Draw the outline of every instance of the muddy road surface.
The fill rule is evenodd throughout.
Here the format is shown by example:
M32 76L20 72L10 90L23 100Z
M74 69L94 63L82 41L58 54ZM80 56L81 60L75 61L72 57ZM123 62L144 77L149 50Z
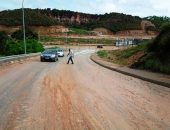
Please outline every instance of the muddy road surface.
M66 65L66 58L59 59L59 62L39 62L39 58L36 58L21 64L17 63L0 69L0 130L170 130L170 88L168 88L147 82L109 70L105 69L91 61L89 57L93 50L81 50L80 52L76 53L74 65Z

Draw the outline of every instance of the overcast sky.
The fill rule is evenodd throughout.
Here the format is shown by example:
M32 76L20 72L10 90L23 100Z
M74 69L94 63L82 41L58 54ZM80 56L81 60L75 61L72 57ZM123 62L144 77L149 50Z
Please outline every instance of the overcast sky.
M25 2L24 4L26 8L52 8L68 10L81 12L95 14L101 14L113 12L117 12L122 13L129 14L142 17L157 15L158 16L169 16L170 18L170 0L25 0ZM22 0L1 0L0 3L0 10L12 9L21 8L21 4Z

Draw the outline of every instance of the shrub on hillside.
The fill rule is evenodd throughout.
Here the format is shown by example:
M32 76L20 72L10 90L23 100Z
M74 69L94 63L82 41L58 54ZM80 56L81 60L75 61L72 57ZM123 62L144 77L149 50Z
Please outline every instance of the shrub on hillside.
M27 52L29 53L33 53L40 52L44 51L43 45L36 40L32 39L34 40L28 40L26 41L27 47Z
M24 52L24 51L23 34L21 30L19 30L17 31L12 34L12 38L15 38L13 39L9 38L7 34L4 32L0 32L0 55L14 55L23 54ZM33 53L40 52L44 50L43 45L36 40L37 38L38 40L38 35L30 30L28 29L27 28L26 35L26 39L27 37L26 41L27 53Z
M38 40L38 34L32 31L28 28L27 29L26 27L25 32L26 39L34 39ZM15 31L14 33L12 33L11 37L14 39L19 40L23 40L23 30L19 30Z
M13 55L24 54L24 45L23 41L17 41L11 40L7 42L4 53L2 54L5 55ZM44 50L43 45L36 40L26 40L27 53L33 53L40 52Z
M156 55L152 53L148 53L146 56L141 59L140 60L140 61L136 63L131 67L136 67L138 68L150 70L156 72L160 72L168 74L170 74L170 61L166 61L166 63L162 63L162 62L159 58L155 56Z
M8 39L9 39L8 35L4 32L0 32L0 53L2 56L5 50L4 49L6 45Z
M8 36L5 32L1 31L0 34L0 42L6 42L4 41L8 40L9 37Z
M24 52L24 45L17 41L11 40L10 40L6 43L6 47L4 48L5 50L4 55L12 55L23 54Z
M145 56L138 60L138 62L134 63L131 67L139 68L144 69L150 70L152 71L165 73L170 74L170 23L163 26L161 31L159 35L152 41L147 45L147 52Z
M170 22L169 24L165 24L162 28L161 32L160 33L148 46L148 52L152 52L155 53L156 57L157 55L159 59L163 62L167 59L170 58Z

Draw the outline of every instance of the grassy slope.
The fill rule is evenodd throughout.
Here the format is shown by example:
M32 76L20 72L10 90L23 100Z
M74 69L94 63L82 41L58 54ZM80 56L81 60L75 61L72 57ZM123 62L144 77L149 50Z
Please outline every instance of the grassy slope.
M68 36L67 41L68 43L72 43L87 44L102 44L109 45L113 45L114 41L113 40L105 39L92 39L78 38L69 38ZM44 42L60 42L58 41L62 42L66 42L66 38L64 37L53 38L55 37L42 36L44 37L41 37L41 41Z
M165 73L170 74L170 22L166 24L165 23L162 27L161 31L157 37L149 44L148 43L147 50L147 55L139 60L138 62L133 65L133 67L141 68L142 69L146 69L154 71L161 72Z
M90 33L91 32L83 29L73 28L69 28L69 30L70 30L68 34L72 34L83 35L89 35Z
M151 52L147 52L147 48L148 44L141 44L141 45L134 47L123 50L118 50L106 51L104 50L97 53L99 57L100 57L110 62L118 64L125 66L129 66L129 65L133 68L143 69L152 71L156 72L167 73L165 74L170 74L170 59L167 59L166 62L162 63L160 59L152 53ZM134 61L133 62L135 63L129 64L129 59L141 52L145 52L145 55L139 59L138 58L138 62Z
M104 59L113 63L116 63L122 65L129 65L128 61L128 57L129 58L137 53L141 51L144 51L146 47L146 44L141 44L141 45L133 47L127 49L119 50L105 51L106 50L100 51L97 53L99 57L104 58Z

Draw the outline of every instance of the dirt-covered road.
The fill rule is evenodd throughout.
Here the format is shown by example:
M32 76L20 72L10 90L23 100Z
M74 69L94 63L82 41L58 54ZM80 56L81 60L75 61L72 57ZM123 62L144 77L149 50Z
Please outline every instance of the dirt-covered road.
M66 58L61 58L58 63L50 62L39 62L38 58L33 59L22 64L15 64L0 69L0 130L170 130L170 88L163 87L115 72L105 69L91 61L88 56L94 51L88 50L81 50L80 52L76 53L74 65L66 65Z

